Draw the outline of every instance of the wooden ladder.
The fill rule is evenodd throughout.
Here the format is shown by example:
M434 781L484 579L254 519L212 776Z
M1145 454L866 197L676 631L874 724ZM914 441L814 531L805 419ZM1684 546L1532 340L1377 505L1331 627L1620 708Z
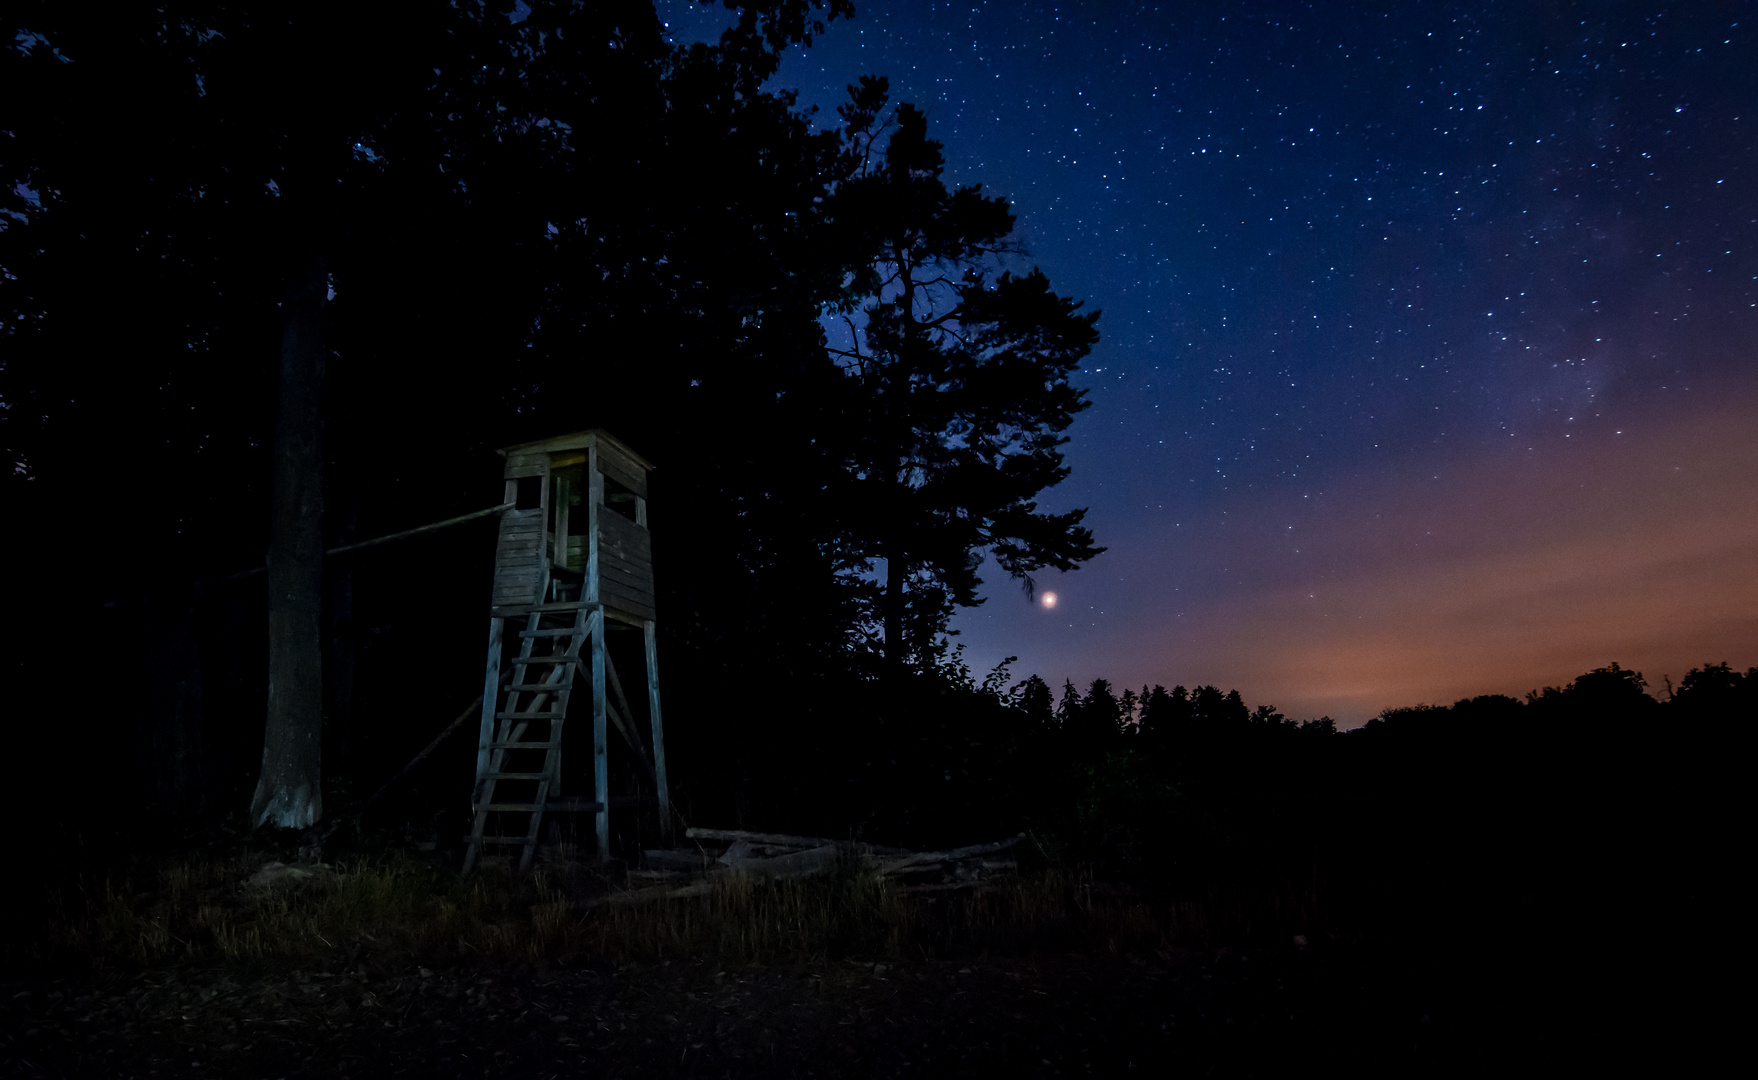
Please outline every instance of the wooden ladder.
M586 643L603 632L601 605L587 602L543 603L530 609L509 680L499 692L492 726L485 726L478 759L487 763L478 776L473 804L473 822L464 864L466 872L474 866L484 845L521 845L520 871L528 869L534 857L546 807L559 795L562 733L570 695ZM503 783L513 785L512 794L500 789Z

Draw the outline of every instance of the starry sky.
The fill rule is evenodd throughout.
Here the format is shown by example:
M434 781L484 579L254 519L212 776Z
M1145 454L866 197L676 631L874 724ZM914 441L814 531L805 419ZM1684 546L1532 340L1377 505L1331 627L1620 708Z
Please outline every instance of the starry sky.
M1070 479L1044 496L1048 509L1083 506L1106 553L1075 573L1042 577L1036 603L990 565L987 602L954 620L974 669L1017 655L1014 674L1133 686L1213 683L1302 719L1326 714L1351 727L1389 707L1553 686L1613 660L1645 672L1653 690L1705 661L1758 665L1758 41L1758 11L1746 3L1163 4L868 0L775 77L831 123L846 86L864 72L889 76L894 99L923 106L947 154L949 178L1011 199L1028 265L1041 265L1056 288L1102 310L1101 341L1079 376L1093 403L1069 432ZM678 38L707 34L715 12L667 1L659 9Z

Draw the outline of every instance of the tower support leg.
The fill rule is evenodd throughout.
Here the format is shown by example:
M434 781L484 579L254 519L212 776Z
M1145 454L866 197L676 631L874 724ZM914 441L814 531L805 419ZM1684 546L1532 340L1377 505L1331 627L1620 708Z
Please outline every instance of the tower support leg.
M606 686L606 634L602 608L597 608L591 614L591 663L595 799L599 806L596 816L596 830L599 862L607 861L610 856L610 790L607 751L608 729Z
M659 820L662 843L668 848L672 842L672 822L671 817L657 667L656 628L654 620L649 619L643 623L653 758L655 773L656 793L659 805Z

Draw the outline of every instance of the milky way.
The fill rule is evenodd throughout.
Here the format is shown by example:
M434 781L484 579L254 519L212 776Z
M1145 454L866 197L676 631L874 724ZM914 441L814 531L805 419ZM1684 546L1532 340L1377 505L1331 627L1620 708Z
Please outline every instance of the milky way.
M1093 404L1070 432L1071 478L1045 498L1050 507L1084 506L1106 554L1072 575L1050 575L1062 603L1048 610L992 572L985 605L956 619L974 667L1018 654L1017 675L1232 686L1300 717L1327 711L1350 725L1385 707L1481 692L1520 692L1616 660L1660 678L1704 661L1758 662L1758 148L1758 43L1743 5L1198 5L914 3L869 3L786 64L772 85L793 88L829 122L846 84L865 72L888 75L896 98L926 107L953 179L1012 199L1027 256L1060 290L1103 310L1101 343L1081 374ZM666 4L675 35L703 33L700 10Z

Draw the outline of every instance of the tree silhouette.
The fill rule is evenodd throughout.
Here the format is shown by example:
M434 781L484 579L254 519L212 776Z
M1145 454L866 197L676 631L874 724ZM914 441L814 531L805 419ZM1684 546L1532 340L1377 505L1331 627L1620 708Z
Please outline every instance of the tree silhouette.
M894 668L921 661L955 606L977 605L981 553L990 552L1005 572L1030 586L1032 573L1046 566L1068 571L1099 553L1080 510L1057 514L1040 511L1034 498L1067 475L1059 448L1063 432L1087 402L1068 378L1097 339L1095 313L1081 314L1079 303L1051 292L1043 273L998 272L1015 222L1005 200L984 195L978 187L947 188L940 144L927 137L927 117L909 104L890 110L885 79L864 77L840 112L850 177L840 185L829 211L840 242L862 252L840 306L845 334L831 349L848 380L846 442L839 448L849 481L842 497L855 570L885 562L884 579L870 600L887 661Z

